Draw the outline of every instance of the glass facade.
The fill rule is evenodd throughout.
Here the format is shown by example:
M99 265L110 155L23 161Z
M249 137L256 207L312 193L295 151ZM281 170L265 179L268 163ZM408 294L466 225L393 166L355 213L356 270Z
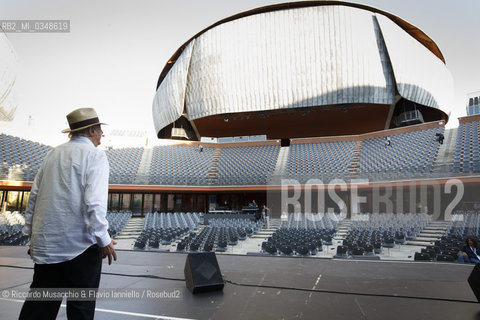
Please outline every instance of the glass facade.
M113 191L108 194L107 210L112 211L131 211L133 217L143 217L149 212L201 212L206 213L226 204L229 210L240 210L254 199L260 204L266 202L266 195L264 191L252 192L234 192L230 193L226 192L212 193L188 192L180 193L168 192L142 192L133 190L117 192ZM17 211L21 213L26 209L30 192L28 191L0 190L0 214L6 211L12 212Z
M468 101L466 109L468 117L469 116L479 114L480 114L480 92L476 92L468 95Z

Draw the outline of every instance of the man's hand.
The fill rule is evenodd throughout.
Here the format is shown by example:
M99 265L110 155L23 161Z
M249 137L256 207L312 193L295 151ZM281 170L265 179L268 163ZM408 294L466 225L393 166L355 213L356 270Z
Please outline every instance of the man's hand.
M112 256L114 261L117 261L117 256L114 247L117 243L116 241L112 240L110 244L105 247L99 249L103 259L107 257L108 257L108 264L111 265L112 261Z

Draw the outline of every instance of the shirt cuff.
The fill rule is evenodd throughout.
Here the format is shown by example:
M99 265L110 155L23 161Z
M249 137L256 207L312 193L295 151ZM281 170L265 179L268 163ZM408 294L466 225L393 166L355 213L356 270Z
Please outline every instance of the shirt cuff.
M96 237L98 246L101 248L108 246L111 242L111 239L108 233L101 237Z
M29 226L25 225L22 229L23 234L29 236L31 236L31 228Z

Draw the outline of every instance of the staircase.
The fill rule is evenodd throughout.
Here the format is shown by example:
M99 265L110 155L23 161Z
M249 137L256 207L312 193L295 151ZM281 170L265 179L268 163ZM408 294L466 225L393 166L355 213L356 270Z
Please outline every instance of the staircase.
M144 222L144 218L139 218L135 217L130 219L127 223L122 231L119 235L114 238L117 242L115 248L117 249L132 250L135 242L141 233L143 226Z
M266 239L271 236L277 231L280 226L281 222L281 220L279 219L274 219L270 218L270 225L268 229L266 228L263 229L257 232L253 235L252 234L251 238L256 239Z
M349 179L354 179L357 175L360 169L360 163L359 165L360 159L360 154L362 146L362 141L358 141L353 149L353 156L351 161L348 167L347 167Z
M445 130L444 137L445 137L443 145L439 145L439 150L435 162L435 164L432 169L432 173L450 172L452 168L451 169L454 158L456 142L457 142L458 128L449 129Z
M115 238L116 240L133 239L137 239L139 235L140 235L143 228L144 220L144 218L134 217L136 218L130 218L130 219L125 226L121 233Z
M279 185L281 184L281 179L286 177L286 168L288 160L289 151L289 147L281 147L278 155L276 164L271 179L270 184Z
M221 148L217 148L212 156L213 157L212 164L208 172L207 180L207 184L211 185L215 185L218 184L218 164L220 156L221 150Z
M151 163L152 162L153 150L152 148L144 148L141 161L139 165L136 176L134 182L135 185L145 185L149 183L149 179Z
M415 240L407 240L404 245L421 246L433 245L435 241L440 239L444 235L448 228L450 222L440 221L436 221L428 224L418 235ZM337 231L335 235L334 240L339 241L343 240L346 236L353 222L350 220L343 220L338 224Z
M437 240L439 240L446 232L450 222L446 221L435 221L437 222L432 222L425 227L418 235L415 240L409 240L404 244L409 245L424 246L431 245Z
M337 231L335 235L334 240L341 240L345 239L346 235L347 235L350 228L352 224L352 221L350 220L344 220L340 222L337 227Z

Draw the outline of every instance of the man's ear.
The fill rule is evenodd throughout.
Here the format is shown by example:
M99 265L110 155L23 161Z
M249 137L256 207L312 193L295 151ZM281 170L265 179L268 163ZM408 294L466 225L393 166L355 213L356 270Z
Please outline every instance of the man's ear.
M95 134L94 126L92 126L88 128L88 132L89 136L91 136Z

